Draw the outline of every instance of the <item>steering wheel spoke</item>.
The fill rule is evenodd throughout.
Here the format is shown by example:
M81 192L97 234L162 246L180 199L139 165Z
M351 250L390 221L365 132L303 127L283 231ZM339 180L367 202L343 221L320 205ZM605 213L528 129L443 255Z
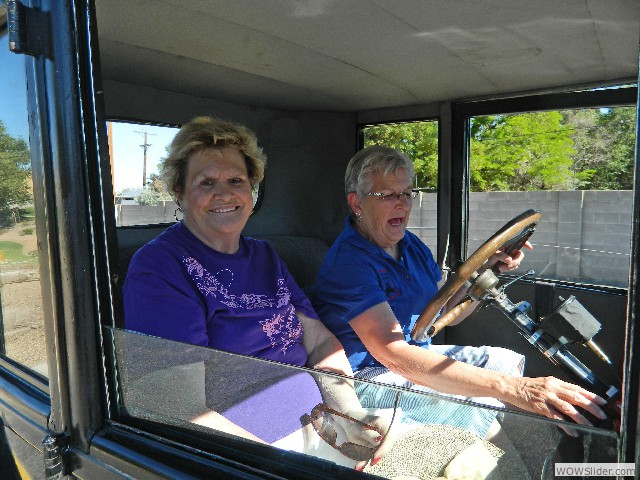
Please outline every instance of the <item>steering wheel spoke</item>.
M438 319L438 315L449 300L493 254L507 243L516 237L524 230L536 224L541 217L541 211L530 209L517 216L507 223L485 242L449 277L447 281L425 308L416 323L411 334L412 339L416 341L423 341L432 336L454 320L474 302L464 300L449 312Z

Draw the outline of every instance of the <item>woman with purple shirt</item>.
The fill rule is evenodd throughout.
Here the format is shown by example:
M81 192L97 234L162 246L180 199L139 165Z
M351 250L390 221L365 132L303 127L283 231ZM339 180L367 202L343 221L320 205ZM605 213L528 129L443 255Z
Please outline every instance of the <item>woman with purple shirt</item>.
M266 242L240 236L253 209L253 191L264 176L265 157L253 133L244 127L208 117L198 117L184 125L173 140L163 168L163 179L185 217L140 249L132 259L124 286L125 321L127 329L147 334L245 355L352 376L352 371L340 343L319 320L312 306L272 247ZM324 376L310 391L308 383L303 382L297 392L288 385L290 407L312 411L301 398L317 403L318 397L327 406L374 427L368 430L354 422L338 417L334 418L344 429L351 443L369 446L375 463L389 447L390 441L380 442L390 426L385 419L370 415L361 407L350 380ZM241 426L213 409L194 421L222 431L261 441L267 440L245 425ZM357 467L364 467L365 461L358 461ZM297 422L300 414L292 413Z

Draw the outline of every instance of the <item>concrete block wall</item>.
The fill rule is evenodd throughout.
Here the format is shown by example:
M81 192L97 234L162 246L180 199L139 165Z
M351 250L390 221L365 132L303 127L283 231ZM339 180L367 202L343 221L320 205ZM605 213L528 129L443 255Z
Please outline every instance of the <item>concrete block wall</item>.
M626 288L629 280L629 256L631 244L632 191L537 191L533 192L488 192L472 193L470 197L469 253L472 253L508 221L529 208L541 210L543 217L531 239L535 250L525 251L526 259L521 270L532 268L538 277L607 285ZM437 245L437 199L435 193L420 193L414 202L408 228L423 240L435 254ZM156 206L116 205L117 226L173 222L176 205L172 202L163 202Z
M421 239L436 255L437 233L437 193L419 193L417 197L413 200L412 212L408 224L409 229Z
M147 225L153 224L175 222L174 214L177 206L173 201L163 201L154 206L132 205L116 205L116 226Z
M523 266L534 270L539 277L622 287L626 288L628 284L633 195L631 191L533 191L529 192L480 192L471 194L469 209L470 220L469 239L469 250L471 254L509 220L528 209L532 208L542 211L542 218L531 240L535 250L525 252L526 260ZM416 234L435 252L436 248L436 194L420 194L414 201L409 228Z

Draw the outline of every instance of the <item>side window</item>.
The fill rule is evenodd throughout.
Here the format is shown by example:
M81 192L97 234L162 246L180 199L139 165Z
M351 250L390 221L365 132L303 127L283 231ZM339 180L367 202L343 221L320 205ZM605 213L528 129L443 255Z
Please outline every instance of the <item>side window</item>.
M472 253L504 223L528 208L541 209L543 217L532 240L535 249L527 252L527 267L534 269L539 277L558 280L626 288L628 283L631 235L636 107L605 108L534 112L472 117L470 123L470 201L468 254Z
M437 120L425 121L394 123L365 126L362 131L364 139L364 147L379 144L389 146L405 153L413 160L416 176L415 185L420 191L414 200L408 227L410 231L416 235L436 254L437 250L437 206L438 158L438 124Z
M11 53L8 48L8 34L0 30L0 115L0 307L0 353L47 376L43 313L39 272L39 262L35 223L29 142L24 56Z
M138 225L166 223L175 221L175 213L177 206L160 178L160 167L167 155L167 148L178 130L174 127L120 122L113 121L107 124L113 179L117 226Z
M152 225L174 222L182 216L176 212L177 206L160 177L162 164L168 155L169 145L178 131L177 127L115 121L109 121L107 125L113 179L116 216L116 226ZM254 213L259 208L264 193L263 182L254 189Z
M113 343L119 368L120 395L117 400L119 409L124 415L176 428L224 436L226 444L250 446L249 441L265 443L280 450L276 457L303 463L308 461L307 457L295 457L295 451L352 468L360 461L371 460L375 450L372 431L384 438L389 434L395 441L390 451L380 462L372 461L365 466L364 471L385 478L434 478L447 468L455 468L455 462L448 466L453 457L481 439L473 433L475 420L491 414L491 407L469 403L465 426L455 426L455 416L437 418L419 412L449 412L459 407L458 399L355 379L345 382L332 374L225 352L117 329L104 328L105 335ZM503 409L500 423L510 426L501 433L511 438L501 448L490 442L481 442L487 451L472 454L471 458L482 458L483 472L491 472L487 478L541 478L561 437L557 426L563 423ZM568 437L566 442L581 461L616 462L617 435L612 431L571 424L578 438ZM333 392L353 388L364 407L344 411L345 406ZM465 462L463 453L457 463ZM265 458L274 458L270 452Z

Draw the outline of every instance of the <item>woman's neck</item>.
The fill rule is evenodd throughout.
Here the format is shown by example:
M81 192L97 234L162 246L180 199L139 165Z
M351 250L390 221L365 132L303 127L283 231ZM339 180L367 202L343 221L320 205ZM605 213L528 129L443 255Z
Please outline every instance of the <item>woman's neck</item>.
M193 235L210 248L218 252L226 254L234 254L238 252L240 247L240 235L228 236L217 236L214 238L210 238L210 236L204 235L191 221L190 223L186 217L181 221L184 225Z
M372 244L377 246L382 249L392 257L399 262L399 252L400 254L399 242L392 244L388 246L383 246L379 244L355 221L353 224L356 231L364 238Z
M399 261L399 256L400 251L399 247L399 243L396 243L387 248L383 248L386 252L396 260Z

